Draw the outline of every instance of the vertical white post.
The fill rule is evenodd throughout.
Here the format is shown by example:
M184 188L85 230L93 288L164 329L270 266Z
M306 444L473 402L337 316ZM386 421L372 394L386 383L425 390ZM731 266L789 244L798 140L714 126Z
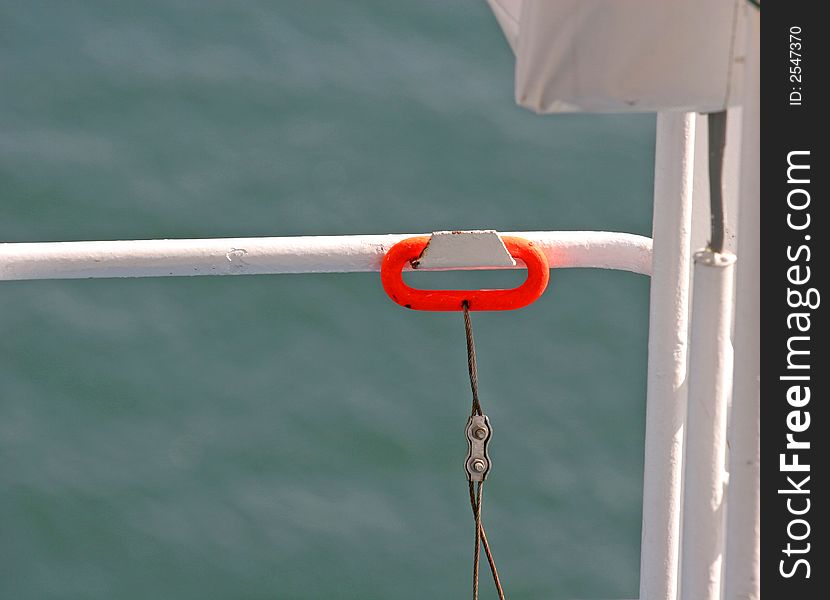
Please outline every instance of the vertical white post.
M640 578L640 600L675 600L677 591L683 430L686 416L685 389L691 230L695 132L695 115L691 113L659 113L657 119L657 130L654 189L653 246L648 353L648 369Z
M730 338L735 255L704 250L694 255L694 282L689 349L688 406L683 481L684 485L680 581L680 600L717 600L721 598L721 580L724 539L724 510L727 403L732 381L732 351Z
M759 19L756 14L753 20L748 51L742 133L742 154L739 197L737 262L736 267L735 362L734 382L730 426L730 448L725 567L725 600L760 600L760 294L760 134Z

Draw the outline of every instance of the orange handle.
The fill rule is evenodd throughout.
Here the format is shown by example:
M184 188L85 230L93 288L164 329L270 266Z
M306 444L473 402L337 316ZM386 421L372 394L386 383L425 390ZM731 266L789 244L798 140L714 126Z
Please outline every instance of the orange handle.
M420 236L402 240L393 246L384 257L381 268L381 279L384 289L393 301L402 306L415 310L442 311L462 311L462 302L467 301L470 310L508 310L522 308L534 302L546 289L549 279L549 266L546 255L531 242L522 238L507 236L501 238L512 256L525 262L528 272L527 279L521 286L511 289L455 290L424 290L410 287L403 280L403 267L409 262L419 257L429 242L430 236Z

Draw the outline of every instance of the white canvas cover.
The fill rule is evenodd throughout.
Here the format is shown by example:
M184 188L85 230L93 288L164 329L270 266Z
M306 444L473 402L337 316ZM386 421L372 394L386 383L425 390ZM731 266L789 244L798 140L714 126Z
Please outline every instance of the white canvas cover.
M746 0L487 0L516 56L515 95L517 104L540 113L581 111L600 112L644 112L674 110L709 112L722 109L739 101L748 11L757 10Z

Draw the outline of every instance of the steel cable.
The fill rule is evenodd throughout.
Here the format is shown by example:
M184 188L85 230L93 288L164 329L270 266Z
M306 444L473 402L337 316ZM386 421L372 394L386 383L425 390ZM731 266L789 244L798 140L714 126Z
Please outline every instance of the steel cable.
M476 486L472 481L468 481L469 487L470 500L475 522L475 537L473 575L473 600L478 600L480 547L483 546L493 578L494 583L500 600L506 600L500 579L481 518L481 514L483 490L483 481L479 481ZM463 311L467 346L468 368L472 393L472 401L471 416L482 414L478 393L478 386L477 365L473 331L468 302L463 301Z

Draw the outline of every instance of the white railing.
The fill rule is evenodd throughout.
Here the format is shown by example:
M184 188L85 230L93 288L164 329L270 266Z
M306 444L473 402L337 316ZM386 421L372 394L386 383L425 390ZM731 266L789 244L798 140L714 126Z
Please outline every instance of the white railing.
M21 243L0 243L0 280L55 279L219 275L243 275L293 273L352 272L378 271L385 252L398 241L417 234L381 235L149 240ZM568 231L564 232L519 232L503 233L528 238L544 250L553 268L583 267L622 270L649 275L651 270L651 238L625 233ZM485 265L476 268L498 268Z

